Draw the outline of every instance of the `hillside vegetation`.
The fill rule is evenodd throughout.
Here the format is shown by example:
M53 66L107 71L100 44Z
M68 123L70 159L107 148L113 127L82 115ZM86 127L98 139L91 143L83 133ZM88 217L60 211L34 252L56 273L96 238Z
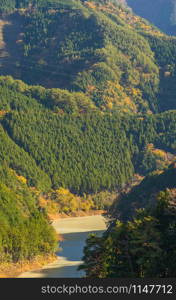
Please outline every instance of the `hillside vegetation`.
M128 115L103 113L90 110L83 114L79 110L74 100L75 94L70 93L70 102L74 105L69 113L68 104L69 97L65 98L66 91L60 90L49 90L39 87L26 85L22 82L16 81L9 77L0 77L0 88L3 99L0 107L2 114L1 121L6 139L13 145L5 147L11 147L16 143L15 148L23 153L24 160L16 155L3 154L4 159L21 175L26 177L30 186L35 186L46 192L51 188L65 187L78 194L99 192L106 189L111 190L121 187L132 178L134 172L143 175L155 170L164 168L175 159L175 144L174 137L176 129L175 124L176 112L172 111L154 115L136 116ZM81 102L84 95L79 94L80 98L75 97Z
M10 57L2 61L1 73L5 75L12 75L31 84L41 84L47 87L67 89L71 91L82 92L89 98L91 103L99 109L108 111L141 112L158 112L158 93L162 98L163 92L160 88L160 79L164 77L157 60L155 59L156 51L150 47L150 42L144 34L149 34L149 39L153 38L155 43L161 44L166 52L174 51L176 41L166 37L158 30L142 19L134 15L126 8L120 5L118 1L56 1L18 1L15 7L15 1L7 1L2 10L7 13L7 18L11 25L5 25L3 37ZM11 30L16 37L16 42L8 39ZM171 65L172 72L171 77L175 75L175 61ZM14 34L12 29L17 26L19 31ZM173 108L173 103L169 103L167 109ZM168 67L168 63L163 66L165 72ZM13 2L13 6L8 5Z
M120 206L118 198L110 214L112 221L108 230L102 237L98 237L94 234L89 237L84 251L84 263L80 268L86 272L87 277L96 278L121 278L126 277L137 278L170 278L176 275L174 264L175 260L176 217L176 182L175 163L167 171L160 174L152 175L144 180L139 186L133 188L131 192L120 199ZM138 208L134 217L134 208ZM126 222L119 219L123 216ZM128 217L131 212L131 217L129 221Z
M40 1L16 0L5 0L0 3L1 20L0 27L0 141L0 220L3 225L0 231L0 247L2 255L1 261L17 262L23 259L31 259L37 255L54 252L56 248L56 237L50 226L47 215L56 214L75 214L81 211L87 212L92 209L107 209L116 200L108 211L113 221L109 230L102 239L93 236L85 249L84 267L89 277L116 277L125 276L146 277L152 276L167 277L175 275L167 255L171 239L175 237L175 225L171 211L175 186L176 126L176 56L176 37L169 37L147 21L132 13L123 1L44 0ZM163 266L159 264L154 264L154 260L164 256ZM94 255L98 250L98 265L94 269ZM148 249L151 257L147 261L144 253ZM164 234L168 237L168 245L164 242ZM171 248L170 253L174 255L175 248ZM167 214L167 222L162 221ZM109 256L104 255L105 248ZM133 186L140 181L139 186Z
M13 169L10 169L5 163L0 166L0 244L0 264L6 262L17 262L26 259L30 260L37 256L37 255L53 253L56 249L56 236L54 231L49 224L44 214L40 211L35 190L29 189L26 184L26 180L23 176L19 176Z
M176 1L174 0L154 0L156 1L148 0L126 0L127 4L133 9L136 14L148 20L152 23L154 24L164 32L171 35L175 35L176 33Z
M175 50L176 38L169 38L143 19L131 13L129 9L121 4L124 1L85 1L77 0L63 1L59 0L45 1L5 1L1 3L1 10L3 14L2 37L4 44L0 57L1 65L1 74L10 75L34 85L39 84L51 88L58 88L85 93L85 102L102 111L118 111L136 113L148 113L175 108L175 92L173 88L175 80L175 56L171 56ZM167 105L165 102L168 97Z

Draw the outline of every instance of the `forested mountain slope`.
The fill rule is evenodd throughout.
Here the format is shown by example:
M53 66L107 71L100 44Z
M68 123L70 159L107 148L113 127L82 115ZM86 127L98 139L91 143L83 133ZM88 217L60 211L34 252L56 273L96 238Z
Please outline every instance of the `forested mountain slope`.
M176 273L174 267L176 256L175 257L176 220L176 168L175 164L169 167L169 169L162 173L149 176L138 186L133 188L129 194L122 196L123 199L117 200L110 214L113 221L105 234L101 238L93 235L88 238L86 246L84 250L84 263L80 268L85 270L88 277L97 278L121 278L125 277L140 278L167 278L175 277ZM119 220L119 215L127 220L125 221ZM134 217L134 208L139 208L136 212Z
M81 210L87 211L91 208L105 208L104 203L112 200L111 193L118 193L128 190L136 177L147 176L138 187L134 187L129 194L122 195L112 208L112 217L120 216L124 219L132 216L136 208L146 207L153 199L151 194L175 187L175 177L174 164L176 153L176 85L176 38L168 36L145 20L132 13L125 5L123 1L48 0L44 1L12 0L5 0L0 3L1 18L0 29L0 100L0 161L2 177L0 181L2 188L0 192L1 219L7 230L0 232L0 245L3 255L2 261L17 261L23 258L30 258L41 252L53 252L55 248L55 237L48 223L46 213L50 209L57 213L69 213ZM116 271L103 269L102 273L98 271L92 274L98 277L116 275ZM21 241L21 248L17 249L9 228L17 228L16 239ZM35 249L31 248L28 238L33 227L37 226L34 239ZM24 239L20 240L20 230L25 224L29 225L24 234ZM153 207L150 212L153 219L156 213ZM138 277L140 268L131 273ZM139 216L145 224L146 210L144 216ZM167 179L171 172L174 180ZM47 231L40 233L44 225ZM166 273L162 268L159 276ZM152 184L156 186L156 191L151 188ZM144 274L154 275L147 270ZM117 239L112 236L112 244ZM105 237L105 244L110 247ZM156 175L148 175L154 171ZM14 216L11 210L14 206ZM159 233L154 231L154 237ZM173 165L167 170L169 164Z
M22 1L16 2L11 0L1 3L2 18L1 23L1 52L0 56L1 68L1 74L13 76L31 84L39 84L49 87L65 88L72 91L83 91L100 110L132 112L153 112L176 108L173 100L175 93L171 87L175 81L175 60L169 61L158 61L158 52L161 48L163 57L166 58L175 51L175 39L167 37L146 21L131 13L129 9L121 5L122 1L64 1L58 0L48 1ZM167 106L163 103L163 99L168 89L169 91ZM163 84L167 87L162 89Z
M176 35L176 1L174 0L154 0L156 1L150 0L126 0L127 4L131 7L136 14L150 21L150 22L154 24L164 32L170 35Z
M40 211L36 191L28 188L25 177L18 175L13 169L9 168L6 160L3 164L1 161L0 172L0 248L0 264L7 262L17 262L21 260L30 260L39 255L55 254L57 238L54 231L47 220L45 215Z
M9 77L0 77L1 102L0 104L2 132L11 145L15 142L16 151L21 151L20 162L17 155L8 155L10 146L3 143L6 151L2 152L2 157L17 171L28 179L29 185L35 186L46 192L51 188L65 187L78 194L97 192L102 190L120 188L133 177L134 172L145 175L152 171L165 168L169 163L175 159L175 137L176 128L175 124L176 112L172 111L154 115L137 115L102 112L92 107L83 93L71 93L58 89L47 89L36 86L29 86L20 81L16 81Z
M176 166L175 162L169 166L164 172L160 171L155 172L145 177L143 181L138 185L132 188L130 192L126 194L122 194L114 204L111 208L111 213L114 217L118 217L122 220L127 220L133 217L138 209L145 207L156 206L156 196L162 191L168 190L172 190L176 189ZM174 200L175 196L173 192Z
M32 84L41 84L47 87L56 87L83 92L92 100L94 104L102 110L132 112L157 112L159 103L158 95L164 96L160 84L160 80L166 81L171 80L162 75L169 67L166 61L161 69L160 63L156 59L156 48L151 48L151 40L156 44L162 44L162 50L172 52L175 48L175 39L171 39L165 36L158 30L145 21L134 15L126 8L120 5L118 1L63 1L59 0L51 1L19 1L15 11L14 4L8 8L8 3L15 2L8 0L6 7L2 7L4 24L2 30L2 38L7 56L1 58L1 74L14 76ZM175 75L175 61L169 66L172 70L170 77ZM175 103L169 103L167 109L174 108ZM173 90L168 97L173 97Z

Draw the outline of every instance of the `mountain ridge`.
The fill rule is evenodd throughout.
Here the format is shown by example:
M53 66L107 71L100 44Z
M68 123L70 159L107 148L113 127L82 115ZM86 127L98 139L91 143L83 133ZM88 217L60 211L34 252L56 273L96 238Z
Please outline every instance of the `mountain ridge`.
M166 33L172 35L176 35L176 1L174 0L156 0L154 1L150 0L144 1L146 0L127 0L127 4L131 7L136 14L148 20L159 28Z
M147 244L150 248L160 249L164 239L158 239L161 233L155 227L155 217L163 221L163 215L169 211L162 210L162 215L155 215L159 211L151 210L149 215L146 207L153 193L152 184L158 183L157 193L165 193L159 196L159 210L168 198L166 188L175 188L175 170L172 172L176 155L176 92L175 88L176 78L176 38L166 35L146 20L136 15L121 1L48 0L44 1L12 0L4 0L0 5L1 17L0 60L0 131L1 142L0 147L0 217L6 228L0 228L0 249L4 256L0 258L0 262L20 262L23 258L31 259L42 253L54 253L56 244L56 238L49 224L47 212L68 214L93 209L107 209L114 199L114 195L133 188L129 194L117 199L119 206L111 207L127 217L129 213L134 217L136 208L144 208L144 214L140 214L128 227L117 220L117 236L112 233L106 241L109 232L105 232L105 247L108 251L118 240L118 234L130 232L133 242L140 234L142 225L146 234L139 248L142 249L138 256L144 263L144 275L156 274L152 262L150 268L145 264L143 250ZM116 275L106 261L102 260L105 272L97 275ZM145 239L149 231L159 244ZM139 262L133 257L137 275L142 276L137 266ZM123 270L132 276L134 272L125 265ZM164 267L158 274L168 276ZM172 178L172 186L167 185L171 172ZM137 187L132 187L144 177L147 176ZM33 238L31 247L30 230ZM143 198L139 193L144 189ZM16 240L21 245L17 248ZM92 243L100 240L95 238ZM163 179L164 187L160 183Z

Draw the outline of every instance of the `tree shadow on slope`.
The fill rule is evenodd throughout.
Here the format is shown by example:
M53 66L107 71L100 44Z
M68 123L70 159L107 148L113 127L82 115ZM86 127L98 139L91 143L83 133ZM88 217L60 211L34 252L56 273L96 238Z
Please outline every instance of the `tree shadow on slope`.
M20 42L22 33L23 23L23 17L19 16L20 15L16 13L1 19L1 47L0 51L1 55L0 56L0 75L10 75L19 80L22 76L21 62L22 56L22 47Z

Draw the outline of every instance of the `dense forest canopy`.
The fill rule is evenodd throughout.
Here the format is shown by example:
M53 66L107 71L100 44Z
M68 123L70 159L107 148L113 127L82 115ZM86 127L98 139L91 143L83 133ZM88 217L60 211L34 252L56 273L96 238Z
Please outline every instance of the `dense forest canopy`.
M120 111L136 113L140 112L144 113L155 112L162 110L175 109L174 99L176 93L171 87L175 79L175 61L163 61L163 58L171 57L175 50L176 41L166 36L146 21L132 14L130 10L122 5L120 1L66 1L56 0L54 1L22 1L15 4L16 10L12 10L8 20L11 25L5 25L4 38L7 48L9 59L2 60L1 74L11 75L33 85L40 84L46 87L65 89L72 91L84 93L94 106L104 111ZM16 29L13 42L8 37L14 25ZM166 96L169 98L166 106L164 102ZM169 94L165 95L169 88Z
M2 157L17 171L27 179L30 186L35 186L46 192L50 187L57 188L61 186L68 189L77 194L100 192L102 190L119 188L131 179L134 173L138 173L143 176L152 171L165 168L175 157L176 148L174 137L176 129L175 124L176 112L172 111L154 115L142 115L137 117L133 115L96 111L93 106L85 108L83 114L76 105L76 99L84 100L84 94L71 93L58 89L50 90L35 86L29 86L20 81L16 81L9 77L0 77L0 88L2 99L0 103L2 132L7 145L5 151L16 143L16 151L23 153L24 163L22 159L22 154L13 156L2 152Z
M0 261L18 262L22 259L31 259L37 255L54 252L56 248L56 237L48 222L47 212L70 214L79 210L102 209L106 208L116 199L109 211L109 215L113 221L102 239L94 236L90 238L85 249L84 268L89 277L115 277L126 276L147 277L152 276L167 277L175 275L167 255L168 247L164 240L164 234L168 236L168 244L175 236L175 222L171 211L175 196L176 118L176 55L176 39L165 34L145 20L134 14L124 1L116 0L85 1L81 0L30 0L3 0L0 4L2 33L0 79L0 219L3 225L0 231ZM97 250L100 268L93 268L93 257ZM144 178L140 184L132 188L136 178ZM150 260L146 263L145 250L150 249ZM164 256L163 264L155 264L154 260ZM126 256L123 242L126 243L130 256ZM28 237L33 234L33 245ZM168 221L163 224L164 215ZM174 253L175 243L170 251ZM116 252L123 253L115 257ZM107 257L102 250L106 249ZM126 239L121 241L123 234Z
M56 236L45 215L41 212L40 212L36 193L27 187L25 178L19 175L5 163L1 163L0 170L0 225L0 264L6 262L17 262L26 259L31 260L37 255L53 253L57 249Z
M101 238L93 234L88 238L86 246L84 250L84 264L79 268L84 270L87 276L93 278L162 278L170 278L175 277L175 252L176 222L175 197L175 190L166 190L158 193L155 197L156 205L152 207L138 210L135 218L127 222L116 220L109 230Z
M10 75L21 79L30 84L40 84L46 87L66 89L70 91L83 92L92 102L98 108L104 111L120 111L136 113L141 112L145 113L158 111L158 109L165 110L166 106L159 107L164 92L161 88L160 82L166 82L174 80L175 68L175 63L162 65L162 70L155 56L157 55L154 46L151 50L151 40L162 45L164 51L163 56L168 55L168 52L173 52L175 47L175 40L165 36L158 30L145 21L132 14L128 8L124 8L118 1L61 1L33 1L29 7L20 2L15 7L24 7L11 13L9 19L12 25L5 26L4 37L9 55L12 59L2 61L1 74ZM17 31L14 37L16 50L8 37L14 25ZM172 72L169 78L164 75L168 67ZM169 102L167 109L173 109L175 104ZM173 98L175 94L173 90L168 97Z

